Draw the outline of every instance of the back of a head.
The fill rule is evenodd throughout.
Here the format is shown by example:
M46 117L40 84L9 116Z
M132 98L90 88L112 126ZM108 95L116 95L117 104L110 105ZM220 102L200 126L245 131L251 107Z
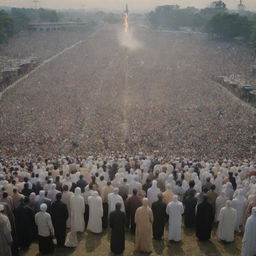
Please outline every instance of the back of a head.
M68 185L64 185L63 187L63 191L68 191Z
M40 205L40 211L45 212L47 211L47 205L44 203Z
M232 203L231 200L227 200L226 203L226 207L230 208Z
M192 188L195 186L195 182L196 181L192 180L190 181L189 182L189 187Z
M149 202L148 198L143 198L142 203L142 204L144 207L148 207L149 203Z
M56 196L56 200L59 201L61 200L62 196L62 194L61 193L57 193Z
M215 185L211 185L211 190L213 190L213 192L216 188L216 186Z
M137 191L138 193L137 189L133 189L133 195L137 195Z
M120 211L121 207L121 203L116 203L115 207L116 209L116 210Z

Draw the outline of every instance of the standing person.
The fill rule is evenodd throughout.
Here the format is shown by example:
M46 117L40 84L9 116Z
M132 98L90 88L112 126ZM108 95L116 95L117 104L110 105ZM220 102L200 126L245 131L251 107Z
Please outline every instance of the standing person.
M56 196L56 201L52 203L50 214L51 212L52 222L54 227L56 240L57 240L57 246L59 247L63 247L65 242L66 234L66 224L68 217L68 210L66 205L61 201L62 195L63 194L59 193Z
M147 191L147 197L149 201L150 205L152 205L152 203L157 201L158 199L158 195L161 191L160 190L157 186L157 181L155 180L153 180L152 185Z
M118 188L114 188L113 193L108 194L108 209L109 213L115 210L115 207L116 203L120 203L121 205L121 209L124 213L125 211L124 203L122 197L117 193L119 193L119 189Z
M35 216L35 222L38 227L38 236L39 248L39 252L43 254L48 254L53 253L54 249L54 247L52 239L54 235L54 229L52 223L50 214L46 212L47 210L47 205L44 203L40 205L40 212L38 212Z
M11 247L11 245L13 241L11 233L11 226L8 217L3 214L4 208L4 207L1 203L0 205L0 255L8 256L12 256Z
M216 204L216 200L218 196L219 195L215 192L216 186L214 185L212 185L210 189L207 193L208 199L208 203L210 203L214 212L215 215Z
M173 200L167 205L166 212L169 216L169 241L173 241L177 242L181 241L181 234L182 216L184 209L182 203L178 201L178 196L176 195L174 195Z
M135 235L135 249L136 251L147 252L151 252L153 247L152 242L152 238L153 234L152 233L153 215L152 211L149 207L149 202L147 198L144 198L142 202L142 206L137 209L135 215L136 232Z
M130 230L132 234L134 234L136 229L135 218L135 213L138 208L142 205L141 199L137 194L137 189L133 189L133 195L127 199L126 204L127 219L128 227L130 224Z
M154 202L152 205L153 219L154 217L153 226L153 236L155 240L161 240L164 233L164 228L166 220L166 205L163 201L163 197L161 192L159 195L158 193L158 201Z
M215 222L216 222L220 221L218 220L220 211L222 207L223 208L225 206L227 199L225 195L225 192L223 191L221 191L219 196L217 197L215 205L216 206L215 217Z
M69 190L68 185L64 185L63 187L63 191L61 201L67 206L68 212L68 217L66 225L68 229L69 227L70 229L71 223L71 198L73 197L73 193L70 191Z
M253 207L251 216L247 219L245 227L245 230L242 242L243 243L242 250L242 256L255 256L256 254L256 242L255 244L256 238L256 207Z
M208 198L207 195L203 195L202 202L197 206L196 219L196 235L198 239L202 241L206 241L210 239L211 235L212 226L214 219L214 213L212 207L208 202Z
M196 215L195 217L196 211L197 199L193 190L190 190L190 191L185 200L184 201L184 209L185 207L184 214L184 223L187 228L192 228L195 226L196 220Z
M75 187L75 193L74 195L71 199L70 208L71 206L71 230L68 234L66 239L65 246L70 247L76 247L78 244L77 236L77 232L83 232L85 227L84 216L85 206L84 199L81 195L81 190L78 186L76 189Z
M173 195L171 184L167 183L169 184L166 184L166 189L163 193L163 201L167 206L173 199L173 197L174 193Z
M25 199L23 198L20 199L20 206L17 207L14 212L15 222L17 234L17 238L18 246L23 250L28 249L33 239L33 233L35 224L34 219L34 211L28 206L29 200L27 197ZM26 201L27 205L25 203Z
M109 209L108 202L108 195L113 192L114 188L111 183L112 182L108 181L106 186L103 188L101 196L102 197L103 205L103 213L102 224L104 229L108 227L108 214L109 212L108 207Z
M240 228L244 223L244 219L245 211L247 203L247 201L245 197L243 195L243 191L240 189L239 188L237 197L232 200L232 206L237 212L236 229L237 232L240 232Z
M102 231L102 223L103 211L102 200L97 191L94 191L91 196L88 197L89 213L89 220L87 229L94 233L101 233Z
M237 211L231 207L231 202L229 199L226 203L226 206L221 209L219 216L219 222L217 232L217 237L221 240L227 242L233 242L234 240L234 235L236 224L237 215Z
M125 217L125 213L121 211L121 205L122 204L118 203L116 205L116 210L111 212L109 217L109 221L111 230L111 237L110 241L111 251L116 254L122 254L125 248L125 224L126 222Z

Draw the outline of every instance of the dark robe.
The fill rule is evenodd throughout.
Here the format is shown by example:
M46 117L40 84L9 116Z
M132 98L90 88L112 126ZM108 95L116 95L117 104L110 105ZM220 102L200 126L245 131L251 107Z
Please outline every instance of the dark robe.
M152 210L154 219L153 224L153 235L154 239L159 240L161 240L164 232L164 227L167 219L166 210L166 205L162 200L158 200L152 204Z
M55 232L55 236L57 241L57 245L60 247L64 246L66 235L66 222L68 218L68 211L67 207L63 202L59 201L56 201L52 204L51 209L51 216L53 225Z
M207 201L204 201L197 206L196 221L196 235L199 240L204 241L209 240L211 236L212 225L214 220L214 215L212 207Z
M108 227L108 204L109 203L105 202L103 204L103 211L102 224L102 228L105 229Z
M26 249L29 248L30 244L31 244L34 237L35 224L34 219L34 211L28 205L22 204L20 206L15 209L14 214L16 227L17 237L18 246L22 249Z
M38 237L39 252L42 254L50 254L54 252L54 245L52 239L52 237L50 236L47 237L39 236Z
M185 200L184 201L184 208L185 206L184 215L184 223L186 227L191 228L195 226L196 220L195 209L196 211L197 199L193 196L187 196Z
M127 222L128 226L130 222L130 227L131 233L133 233L134 234L136 229L136 225L134 220L135 216L136 209L143 205L142 204L141 199L136 195L137 196L132 195L134 196L129 197L126 202L126 208L127 218L130 220Z
M116 254L120 254L124 251L125 247L125 224L126 222L125 217L125 213L119 210L114 210L116 211L111 212L109 217L109 221L111 230L111 242L110 240L111 251Z

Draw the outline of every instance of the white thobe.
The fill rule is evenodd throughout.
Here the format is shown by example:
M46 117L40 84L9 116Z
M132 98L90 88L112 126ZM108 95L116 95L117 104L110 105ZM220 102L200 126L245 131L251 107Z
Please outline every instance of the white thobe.
M125 212L125 209L123 199L120 195L114 193L110 193L109 195L108 193L108 211L109 213L115 210L116 210L116 204L119 203L121 204L121 211Z
M215 204L215 222L218 222L219 220L219 216L221 208L223 208L225 206L227 199L224 195L221 195L217 197Z
M89 213L89 219L87 229L94 233L101 233L102 231L102 223L103 211L102 200L100 196L96 195L93 195L88 197Z
M220 212L219 217L219 222L217 232L217 237L221 240L228 242L232 242L234 239L235 226L236 226L237 213L235 209L231 207L223 207Z
M78 195L74 195L71 199L71 204L70 202L71 210L71 231L80 232L84 232L85 225L84 218L85 206L84 199L80 194Z
M243 224L244 220L244 215L247 203L247 201L245 197L241 195L239 195L234 199L232 201L232 206L235 210L236 208L237 214L236 227L236 231L240 231L240 226Z
M166 212L169 216L169 240L172 240L177 242L181 240L181 234L182 216L183 212L184 214L184 209L182 203L178 201L172 201L167 205Z
M242 250L242 256L252 256L256 255L256 219L256 215L251 215L247 220L245 227L245 230L242 242L243 243Z
M151 186L147 191L147 197L151 206L154 202L158 201L158 194L161 192L159 188L158 187L154 187L152 184L152 188Z
M66 222L67 228L70 228L71 224L71 198L73 197L73 193L69 191L64 191L62 195L61 201L65 204L66 204L68 211L68 215L69 215L67 220Z

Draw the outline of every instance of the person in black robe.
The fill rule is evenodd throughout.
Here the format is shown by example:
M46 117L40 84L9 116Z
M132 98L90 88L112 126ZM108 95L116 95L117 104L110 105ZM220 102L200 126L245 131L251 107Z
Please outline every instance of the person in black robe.
M185 200L184 201L184 208L185 206L184 215L184 223L187 228L192 228L195 226L196 220L195 211L197 203L197 199L195 197L195 192L192 190L191 189Z
M161 240L164 233L164 227L167 219L166 210L166 205L163 201L163 197L161 193L158 196L158 201L154 202L152 205L152 210L154 219L153 224L153 236L155 240Z
M207 202L208 198L208 196L204 195L203 197L203 201L197 206L196 219L196 235L198 239L202 241L206 241L210 239L211 235L211 232L214 219L214 213L211 204L210 204Z
M60 247L64 247L66 235L66 222L68 218L68 211L67 207L61 200L62 194L60 193L59 192L56 196L56 201L52 204L50 213L51 215L53 226L55 231L55 235L57 242L57 246Z
M25 199L21 198L20 202L20 206L17 207L14 212L15 222L17 235L17 239L18 245L21 250L25 250L28 249L33 240L35 227L34 216L35 214L31 207L28 205L29 201L30 200L26 197Z
M125 217L125 213L121 211L121 205L122 204L118 203L116 205L116 210L111 212L109 218L109 222L111 230L111 234L110 245L111 251L116 254L120 254L124 251L125 247L125 224L126 222Z

